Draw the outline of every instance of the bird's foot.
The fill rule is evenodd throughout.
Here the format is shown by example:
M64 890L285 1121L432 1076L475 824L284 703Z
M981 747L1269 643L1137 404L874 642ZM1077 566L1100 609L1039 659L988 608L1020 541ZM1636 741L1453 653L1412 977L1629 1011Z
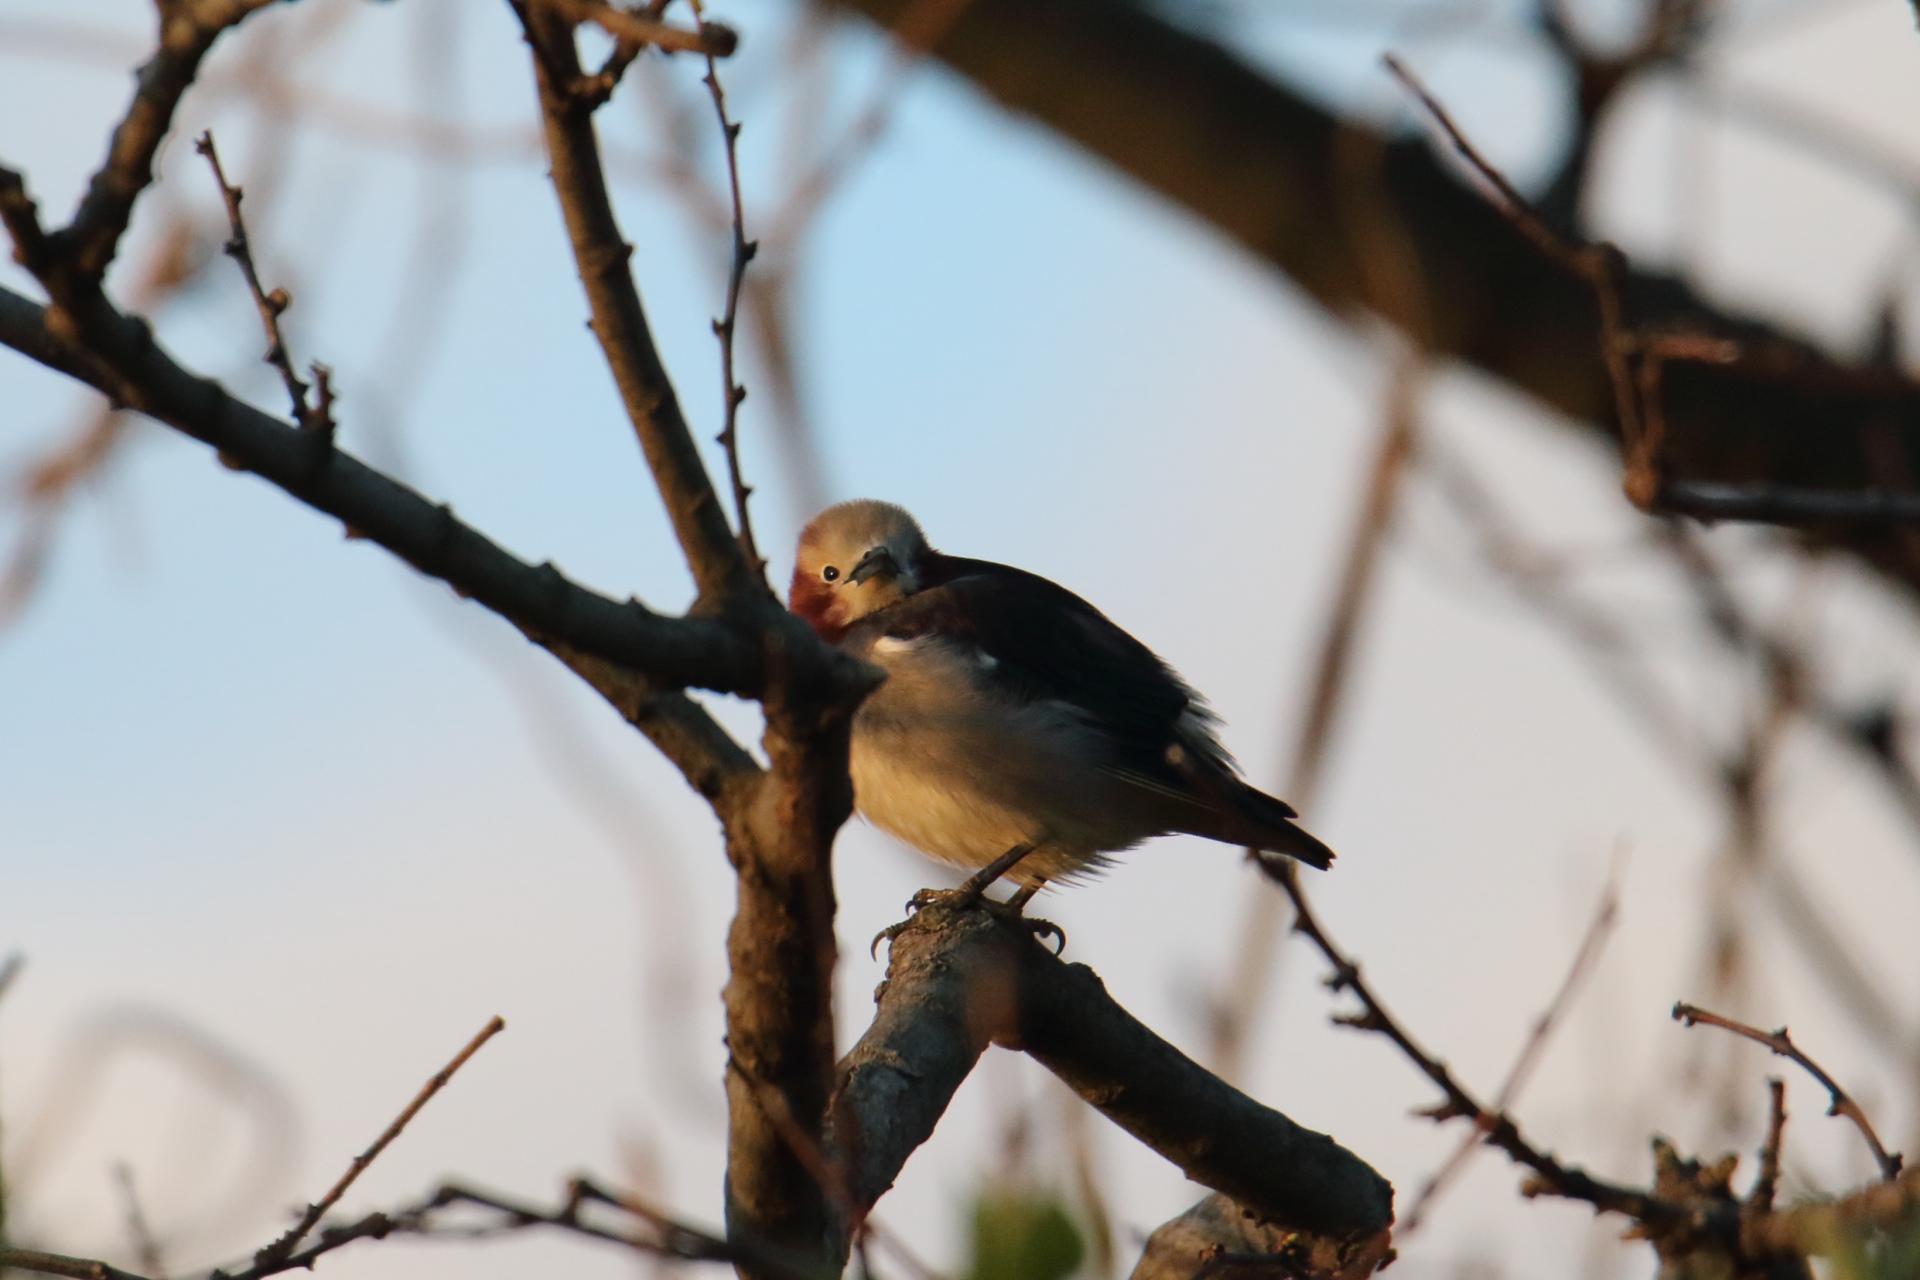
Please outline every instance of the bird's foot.
M1056 956L1064 951L1066 936L1063 929L1054 922L1024 916L1024 908L1045 882L1036 882L1021 889L1007 901L998 901L985 896L984 889L992 881L977 875L958 888L949 890L923 889L915 893L906 904L907 918L880 931L870 944L870 955L877 956L878 945L884 940L891 944L901 934L914 926L920 914L928 907L939 906L955 912L979 908L1001 922L1026 930L1038 939L1054 939Z

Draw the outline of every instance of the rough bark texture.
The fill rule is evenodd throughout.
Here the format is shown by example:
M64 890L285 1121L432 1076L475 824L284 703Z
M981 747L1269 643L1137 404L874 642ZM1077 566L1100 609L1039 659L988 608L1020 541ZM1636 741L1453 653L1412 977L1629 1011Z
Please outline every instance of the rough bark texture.
M1343 1241L1372 1236L1392 1223L1392 1187L1357 1156L1233 1089L1187 1058L1115 1003L1090 968L1063 963L1023 931L993 921L984 911L927 907L895 942L875 1022L842 1063L831 1136L857 1210L869 1205L890 1186L909 1153L930 1135L949 1099L988 1041L1027 1051L1122 1128L1181 1168L1192 1179L1224 1193L1245 1209L1278 1226Z
M1289 1242L1294 1234L1281 1227L1262 1222L1217 1192L1156 1229L1149 1237L1129 1280L1189 1280L1219 1253L1238 1255L1273 1255ZM1217 1276L1254 1277L1264 1280L1286 1273L1271 1266L1224 1267L1212 1273Z
M1335 150L1340 133L1359 130L1210 42L1123 0L971 0L934 52L1002 104L1036 119L1216 226L1338 313L1366 307L1412 332L1426 331L1434 346L1515 384L1562 412L1612 434L1617 429L1601 353L1598 311L1589 288L1546 259L1488 202L1453 178L1422 142L1384 144L1383 186L1415 252L1428 316L1407 314L1369 287L1357 236L1342 203ZM1737 367L1670 366L1665 377L1666 470L1684 480L1839 489L1912 489L1920 462L1920 386L1889 370L1845 366L1775 326L1717 308L1671 275L1629 269L1621 283L1630 325L1705 331L1742 340L1750 356ZM1920 583L1920 550L1885 521L1839 525L1824 532L1909 588ZM913 0L837 0L844 7L891 26Z

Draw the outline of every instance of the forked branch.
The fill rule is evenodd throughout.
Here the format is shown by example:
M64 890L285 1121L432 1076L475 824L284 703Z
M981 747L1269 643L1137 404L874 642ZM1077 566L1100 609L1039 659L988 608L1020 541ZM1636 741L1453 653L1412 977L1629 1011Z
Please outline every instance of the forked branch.
M222 250L237 263L249 287L268 340L265 361L277 370L289 395L295 419L302 428L326 444L331 444L336 428L331 415L333 396L328 368L315 362L311 370L318 389L316 400L309 402L309 385L298 376L281 328L280 317L291 304L291 297L283 287L267 292L261 283L242 209L243 190L227 181L211 131L205 131L196 142L196 151L207 159L221 191L229 219L230 235Z
M1786 1027L1769 1032L1684 1002L1677 1002L1670 1013L1673 1018L1688 1027L1702 1024L1726 1030L1766 1047L1775 1055L1788 1058L1798 1064L1828 1090L1830 1097L1829 1116L1845 1116L1854 1124L1871 1150L1885 1181L1890 1182L1899 1176L1903 1161L1901 1154L1886 1150L1863 1110L1831 1075L1792 1041Z

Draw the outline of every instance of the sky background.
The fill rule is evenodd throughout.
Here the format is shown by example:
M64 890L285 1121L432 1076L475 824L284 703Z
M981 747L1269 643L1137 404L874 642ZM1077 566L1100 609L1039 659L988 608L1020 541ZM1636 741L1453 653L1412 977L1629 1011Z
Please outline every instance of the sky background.
M129 1262L111 1170L125 1160L177 1268L241 1256L322 1189L489 1015L509 1023L350 1193L349 1212L396 1204L449 1174L546 1200L579 1168L635 1184L693 1220L717 1222L723 1143L719 990L732 883L709 811L652 749L513 631L188 440L146 423L64 522L46 581L0 647L0 943L29 961L0 1010L0 1118L18 1228L49 1248ZM1211 230L930 65L913 71L882 139L836 190L804 245L795 326L829 494L902 502L943 550L1015 563L1069 585L1162 653L1212 700L1251 779L1277 786L1396 349L1387 335L1331 317ZM1745 1110L1730 1132L1689 1070L1705 1038L1666 1019L1701 984L1702 904L1723 821L1717 805L1622 713L1576 656L1473 564L1457 524L1416 481L1387 557L1312 825L1342 856L1312 887L1327 923L1421 1039L1489 1094L1554 990L1618 858L1622 922L1518 1114L1543 1145L1614 1178L1645 1181L1651 1132L1707 1154L1757 1145L1767 1062L1738 1057ZM521 556L666 610L685 605L690 586L598 355L531 133L530 75L504 6L318 0L269 9L213 57L132 238L137 257L168 207L211 213L216 192L186 139L209 124L249 189L265 276L291 288L294 351L336 369L342 447L389 467ZM1593 215L1635 255L1689 270L1719 297L1858 350L1888 282L1910 291L1908 207L1882 185L1737 126L1696 91L1654 81L1624 102L1600 156ZM1542 542L1583 557L1598 597L1655 640L1678 707L1724 737L1743 707L1617 489L1617 462L1592 439L1468 370L1433 370L1421 429L1476 468ZM1562 120L1552 68L1512 7L1492 2L1441 33L1386 6L1364 23L1305 2L1215 15L1259 60L1352 110L1398 118L1377 52L1401 48L1499 163L1524 182L1549 173ZM1257 880L1225 847L1170 838L1040 906L1123 1005L1195 1054ZM138 3L0 0L0 160L24 170L49 220L65 219L122 108L151 23ZM1296 943L1284 951L1245 1083L1257 1097L1360 1152L1410 1197L1459 1137L1407 1114L1433 1094L1384 1041L1329 1026L1321 963ZM1709 58L1711 93L1764 89L1847 121L1919 165L1920 37L1896 0L1734 6ZM1871 780L1820 740L1794 735L1775 802L1783 849L1904 1009L1920 1011L1914 843ZM679 200L653 176L647 96L630 86L601 115L654 332L703 439L717 429L719 262ZM1648 1274L1652 1258L1580 1207L1518 1199L1513 1169L1486 1154L1403 1251L1396 1275ZM1032 1063L992 1050L878 1214L939 1268L959 1269L964 1204L1022 1111L1036 1115L1036 1178L1058 1177L1064 1091ZM1710 540L1766 612L1809 590L1827 685L1850 697L1919 694L1913 609L1840 564L1805 578L1765 534L1722 528ZM1790 1024L1903 1144L1920 1121L1898 1070L1841 1015L1766 913L1756 912L1755 1020ZM839 840L841 1041L863 1029L880 972L865 944L936 871L856 821ZM278 411L239 273L220 261L155 319L177 357ZM630 1257L531 1236L482 1246L396 1242L341 1251L322 1265L342 1277L627 1273ZM778 198L787 3L738 0L744 52L727 68L754 217ZM1093 1134L1129 1266L1139 1237L1201 1194L1158 1158L1098 1119ZM92 403L61 378L0 352L0 461L14 466L62 438ZM1792 1187L1839 1190L1871 1174L1864 1152L1807 1080L1790 1077ZM783 584L800 510L755 397L742 418L759 531ZM297 41L296 125L276 136L236 72L253 41ZM883 75L884 44L848 26L831 49L831 119L844 124ZM466 163L422 154L379 110L460 121L476 141ZM231 1061L250 1112L181 1068L210 1043ZM101 1044L120 1045L80 1103L64 1108ZM725 721L751 736L752 708L713 699Z

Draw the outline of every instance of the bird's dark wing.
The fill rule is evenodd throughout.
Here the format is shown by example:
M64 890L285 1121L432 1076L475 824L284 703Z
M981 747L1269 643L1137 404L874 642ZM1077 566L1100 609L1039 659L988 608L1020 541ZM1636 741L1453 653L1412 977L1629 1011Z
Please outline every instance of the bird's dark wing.
M1180 719L1190 713L1206 720L1211 716L1195 694L1152 651L1071 591L1035 574L1000 564L933 554L919 566L923 587L912 596L874 616L886 635L906 640L937 634L970 643L994 662L982 678L1021 701L1057 700L1074 706L1114 743L1116 768L1165 785L1182 786L1167 758L1168 747L1182 741Z

